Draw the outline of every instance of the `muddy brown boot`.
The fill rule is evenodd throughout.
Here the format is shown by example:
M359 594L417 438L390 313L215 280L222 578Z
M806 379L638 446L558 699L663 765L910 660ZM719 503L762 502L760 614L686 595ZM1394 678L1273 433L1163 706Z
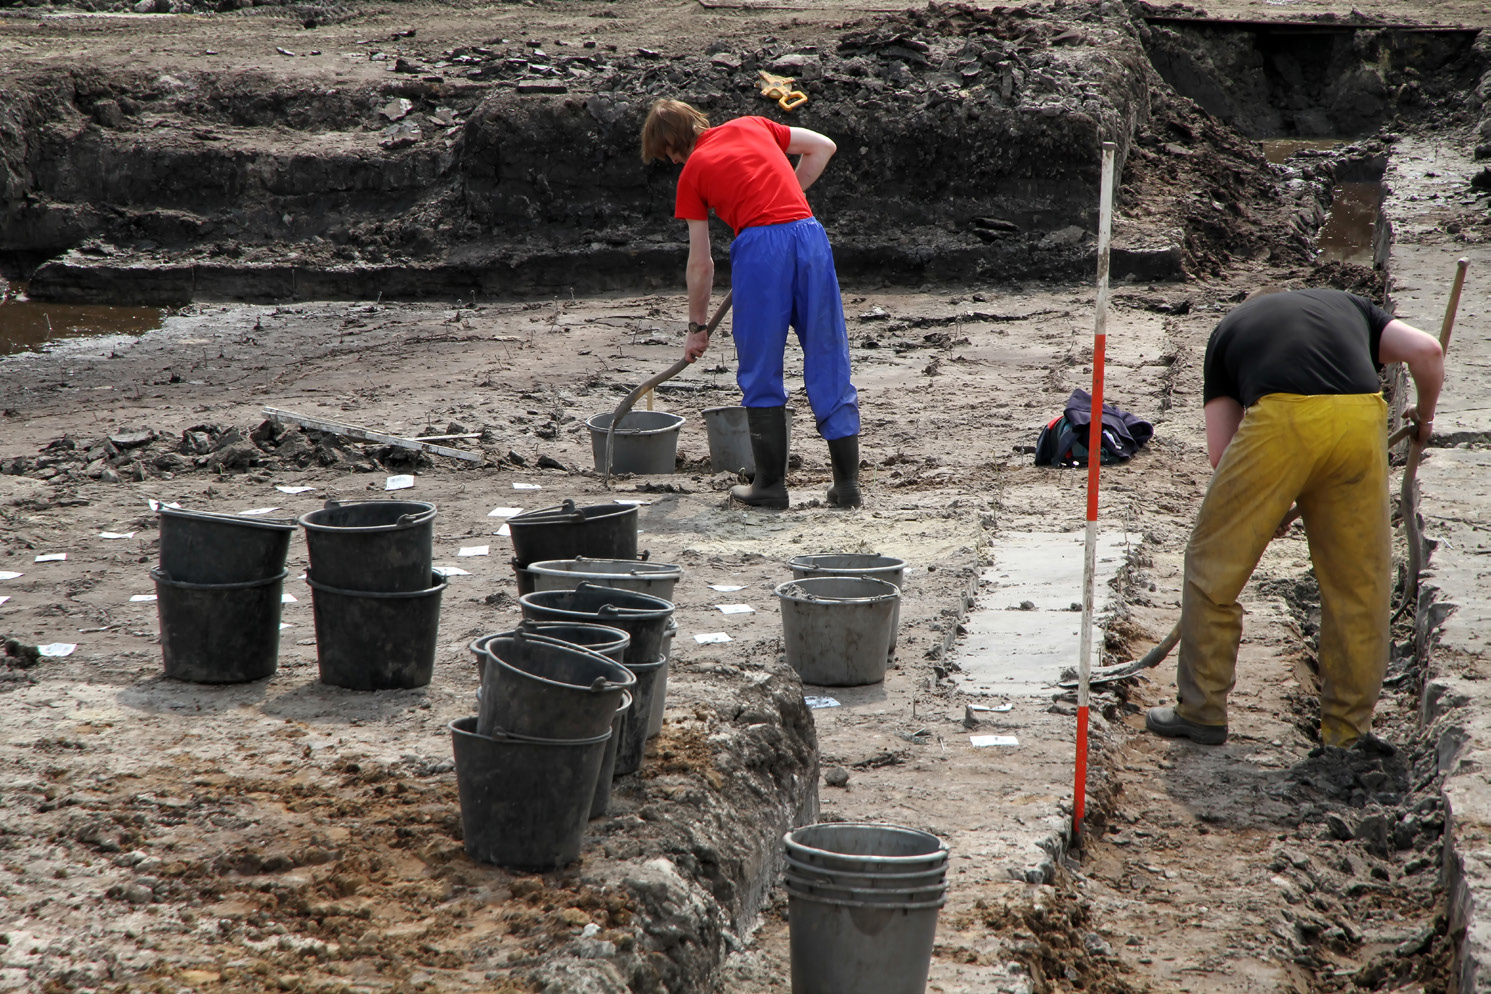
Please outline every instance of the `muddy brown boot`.
M732 487L730 493L732 498L748 505L776 509L785 509L790 505L785 481L788 458L788 432L785 406L773 407L750 407L746 409L750 443L755 464L755 475L751 484Z
M859 473L859 435L854 435L828 441L834 484L827 490L827 503L832 506L850 508L861 506L862 500L858 481Z

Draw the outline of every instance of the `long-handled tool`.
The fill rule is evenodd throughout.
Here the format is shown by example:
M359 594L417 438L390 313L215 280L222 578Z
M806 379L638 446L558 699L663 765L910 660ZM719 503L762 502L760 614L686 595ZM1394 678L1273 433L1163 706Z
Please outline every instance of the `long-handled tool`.
M687 358L682 358L662 372L647 380L631 391L616 408L607 429L604 468L604 485L609 489L613 457L614 437L616 426L641 396L676 375L691 364ZM733 290L726 295L706 327L706 334L712 334L729 310L733 299Z
M1422 455L1423 445L1415 440L1411 444L1400 493L1400 508L1404 521L1408 552L1404 596L1395 618L1417 599L1417 588L1422 565L1423 540L1417 517L1416 473ZM1128 678L1160 664L1179 642L1180 627L1178 621L1163 640L1139 660L1093 669L1088 678L1089 685L1105 684ZM1457 268L1440 335L1440 347L1446 351L1457 312L1469 259L1462 258L1457 261ZM1415 435L1418 429L1417 424L1405 424L1389 437L1387 444L1389 451L1402 441ZM1290 510L1279 527L1281 532L1301 515L1296 504ZM1077 687L1077 680L1067 680L1057 685L1064 688Z

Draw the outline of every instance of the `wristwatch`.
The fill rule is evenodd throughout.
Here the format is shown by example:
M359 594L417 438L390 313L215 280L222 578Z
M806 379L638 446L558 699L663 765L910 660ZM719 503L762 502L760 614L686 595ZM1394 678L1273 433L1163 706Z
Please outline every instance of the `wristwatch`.
M708 327L706 324L690 321L688 325L688 332L691 334L697 332L703 332L708 333Z

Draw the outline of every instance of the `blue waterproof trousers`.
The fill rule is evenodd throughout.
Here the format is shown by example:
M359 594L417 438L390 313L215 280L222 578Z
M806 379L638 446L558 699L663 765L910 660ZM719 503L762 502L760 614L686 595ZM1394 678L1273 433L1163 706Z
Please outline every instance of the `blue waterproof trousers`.
M860 422L857 391L850 380L850 360L846 327L832 253L825 231L816 219L808 218L788 223L746 228L735 238L730 247L734 318L732 324L739 361L737 380L746 407L777 407L786 405L787 395L784 383L784 353L789 325L794 330L804 351L804 384L820 435L827 441L859 434Z

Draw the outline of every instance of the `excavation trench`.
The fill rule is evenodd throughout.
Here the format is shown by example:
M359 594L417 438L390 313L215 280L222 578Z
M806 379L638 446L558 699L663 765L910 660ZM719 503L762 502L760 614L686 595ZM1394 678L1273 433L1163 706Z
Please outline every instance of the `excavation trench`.
M1236 299L1207 281L1245 264L1306 273L1340 217L1345 247L1321 281L1376 293L1390 238L1380 185L1394 145L1379 129L1415 115L1450 123L1484 66L1472 32L1360 26L1209 24L1082 4L1031 12L950 7L850 22L792 42L759 33L651 55L597 37L543 49L516 35L402 52L414 70L379 80L289 82L271 73L187 65L166 73L34 64L4 80L16 99L0 109L0 268L27 287L27 312L0 301L0 337L21 348L38 336L35 307L109 305L70 323L106 334L141 331L122 306L186 308L118 368L205 421L123 453L82 437L6 454L6 477L96 495L114 479L160 494L208 482L242 500L279 473L323 474L323 486L410 468L395 451L350 448L309 433L264 434L251 414L296 373L257 365L279 347L331 376L342 410L387 414L388 396L355 363L417 337L432 396L463 377L500 393L501 411L460 411L492 434L490 465L517 474L516 449L552 444L570 469L590 462L582 424L676 344L655 300L575 302L602 331L569 319L564 301L599 291L680 291L684 244L671 210L674 169L637 162L637 125L652 98L681 94L719 118L774 111L754 93L757 70L797 75L811 99L790 121L833 135L841 153L811 196L834 241L857 360L885 391L1025 363L1002 389L1041 398L992 431L1004 452L1084 374L1086 309L1046 297L1024 309L990 301L1025 280L1089 280L1094 265L1099 140L1116 142L1122 179L1113 274L1127 318L1154 315L1155 352L1131 369L1134 401L1165 413L1173 390L1195 393L1207 319L1189 308ZM936 968L945 990L1051 990L1077 973L1084 989L1127 991L1141 966L1088 937L1146 934L1161 856L1203 837L1218 859L1268 866L1283 895L1228 938L1281 949L1262 971L1312 991L1349 972L1360 986L1441 979L1454 938L1435 916L1439 806L1433 742L1414 725L1418 659L1396 655L1385 735L1400 746L1330 769L1309 751L1309 598L1287 562L1257 592L1271 638L1298 643L1299 686L1271 744L1224 766L1126 743L1149 689L1104 692L1102 762L1162 768L1162 783L1116 770L1094 789L1088 845L1074 853L1063 825L1064 753L1064 700L1033 716L1023 755L958 757L956 775L1049 776L1008 804L1026 816L1017 832L961 797L930 802L935 742L957 735L969 691L954 647L979 577L1004 554L974 516L1048 532L1059 489L1024 466L955 463L962 420L938 413L907 424L879 424L874 482L907 506L855 526L729 520L693 495L712 489L704 473L657 485L645 528L696 570L734 570L765 589L776 559L833 542L927 561L909 640L885 688L841 693L843 713L808 713L799 683L778 665L775 631L754 630L741 655L698 657L645 779L627 786L581 868L544 880L485 875L459 857L447 771L412 698L390 707L426 742L402 756L374 740L383 705L352 708L365 729L336 744L327 724L348 708L307 684L271 701L134 687L153 660L148 647L108 673L140 712L255 713L252 737L268 739L294 721L315 760L293 787L227 775L235 744L181 762L193 786L168 795L183 774L145 770L149 787L113 799L140 818L45 809L47 831L114 859L174 829L244 833L214 856L189 840L146 900L214 908L213 951L254 950L292 985L295 950L274 945L280 921L321 941L321 965L359 958L475 989L509 977L536 990L679 991L762 981L721 967L762 919L758 948L781 959L781 919L771 897L780 829L816 815L823 755L863 793L834 796L828 816L876 815L943 819L985 905L958 908ZM5 392L6 411L75 389L111 389L112 369L18 355L34 378ZM550 383L506 355L533 346L534 326L593 358ZM928 283L960 288L960 303L890 315L858 297ZM1175 584L1173 549L1140 537L1122 582ZM402 933L382 950L355 898L375 916L404 902L440 928ZM365 838L304 828L292 815L323 810L347 818L376 811ZM407 321L385 303L400 298L456 301L452 316ZM463 476L412 460L450 503L476 503ZM1122 601L1107 650L1170 617L1157 607L1135 628ZM216 391L239 383L233 426L205 424ZM1271 165L1254 140L1328 138ZM694 396L732 404L729 379L696 369ZM1257 887L1257 875L1215 873L1194 888L1198 903L1212 889ZM1149 508L1139 530L1175 536L1189 519ZM57 744L29 751L25 776L46 783ZM118 706L80 689L91 720L118 721ZM108 763L80 748L75 775L99 783ZM504 595L482 591L460 603L467 625ZM177 745L164 718L146 736L155 750ZM990 383L970 381L969 409L985 413ZM948 496L940 458L972 482ZM237 427L236 464L211 449ZM464 948L488 918L503 938ZM321 335L313 348L294 338L300 322ZM443 691L423 703L450 710L458 693ZM283 305L206 309L207 301ZM1172 448L1161 466L1190 472ZM550 474L545 486L593 486Z

